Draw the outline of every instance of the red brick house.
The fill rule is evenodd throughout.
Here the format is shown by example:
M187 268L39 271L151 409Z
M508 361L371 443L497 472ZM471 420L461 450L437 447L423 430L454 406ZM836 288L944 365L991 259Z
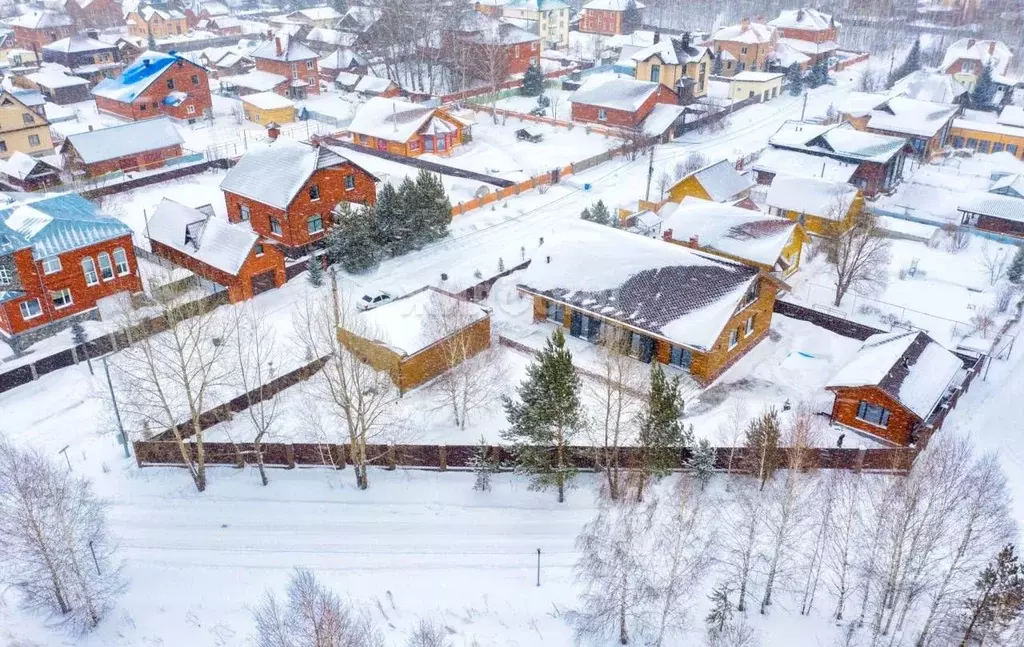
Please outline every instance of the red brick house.
M740 23L723 27L715 32L712 37L714 54L721 62L721 75L729 77L745 71L767 71L769 58L773 54L776 42L776 34L774 29L766 25L744 18Z
M285 36L277 36L254 49L250 55L255 61L256 70L285 77L286 81L273 88L275 92L292 99L303 99L309 94L320 94L318 54L299 41Z
M633 33L627 24L626 13L630 0L592 0L583 5L581 19L579 23L579 28L581 32L611 35ZM639 2L634 2L636 9L639 13L646 6ZM636 25L634 29L640 26Z
M142 54L115 79L104 79L91 90L98 110L111 113L128 120L142 120L164 115L191 123L213 109L212 101L206 69L177 55L148 51Z
M839 26L834 17L811 8L801 8L801 9L781 11L779 17L767 24L776 30L777 43L787 46L809 57L811 65L823 60L827 61L838 48Z
M15 44L19 47L30 50L35 50L53 42L69 36L74 32L74 22L68 14L47 10L28 12L9 20L7 24L13 28Z
M181 3L183 6L183 12L186 17L187 23L190 28L197 27L201 21L219 18L226 18L231 16L231 10L227 5L217 1L187 0Z
M467 67L473 76L489 83L499 83L511 76L523 74L532 62L538 62L541 48L540 36L509 23L498 20L477 12L472 12L464 18L461 24L442 35L442 45L447 57Z
M413 157L426 153L448 155L455 148L463 144L464 124L444 110L408 102L400 99L381 97L375 97L370 99L359 108L347 129L353 143L397 155Z
M322 145L313 145L283 138L276 138L250 147L219 185L225 195L228 217L231 222L248 222L257 233L278 243L288 257L302 257L309 249L320 245L332 223L331 216L333 209L342 202L372 205L376 199L376 177L344 157L342 153Z
M926 426L929 418L942 406L948 395L962 383L964 368L962 360L921 331L899 331L874 335L868 338L851 361L829 380L825 387L835 394L832 417L834 423L899 446L907 446L915 443Z
M70 135L66 138L60 149L65 168L75 177L93 178L117 171L130 172L162 167L168 159L181 157L183 153L183 139L170 119L164 117Z
M226 287L230 302L235 303L248 299L266 290L283 285L286 281L285 256L275 243L254 232L248 223L231 223L212 214L189 207L165 197L154 212L147 225L151 249L156 254L204 278Z
M637 128L659 103L674 104L678 103L678 97L661 83L620 78L606 81L598 80L588 81L570 96L569 100L572 105L572 120L625 128Z
M100 299L121 292L139 292L142 288L132 241L132 230L119 220L101 213L96 205L76 194L63 194L10 206L0 212L0 338L18 350L62 329L75 319L86 317Z

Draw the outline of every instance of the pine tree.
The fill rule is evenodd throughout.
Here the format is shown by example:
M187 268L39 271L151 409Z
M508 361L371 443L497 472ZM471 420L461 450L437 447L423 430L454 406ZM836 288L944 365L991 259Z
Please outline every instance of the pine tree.
M790 94L793 96L799 96L803 91L803 81L802 72L798 64L794 62L789 67L786 74L786 78L788 85Z
M87 344L88 340L88 335L80 320L75 320L71 325L70 330L73 344L81 350L85 357L91 375L93 370Z
M991 64L984 67L973 89L970 94L970 102L972 107L977 108L985 108L991 106L994 100L997 89L993 77L993 72Z
M1007 272L1008 279L1013 283L1020 283L1024 275L1024 246L1017 247L1017 249Z
M920 40L918 37L915 41L904 62L890 75L889 82L890 87L898 80L903 78L921 68L920 53Z
M962 615L963 635L960 647L976 644L982 644L985 637L989 638L992 644L1000 644L1002 636L1013 622L1024 613L1024 570L1019 563L1013 544L1007 544L999 553L994 561L984 568L975 583L975 593L965 601Z
M151 30L149 30L148 35L147 43L149 50L154 51L156 50L157 46L156 40Z
M308 262L307 277L309 284L316 288L323 286L324 277L324 273L322 265L321 257L315 255L311 255Z
M415 202L418 216L416 220L420 225L418 232L418 240L421 245L441 239L448 235L448 227L451 221L451 203L445 191L440 175L421 169L417 177L415 185Z
M589 222L593 222L593 216L589 207L585 207L582 211L580 215L581 219Z
M806 80L808 85L812 88L817 88L829 82L829 74L826 62L824 61L818 61L812 68Z
M647 399L637 419L637 440L638 448L637 501L642 500L647 481L652 478L659 479L672 469L680 466L680 451L686 447L692 445L692 430L686 428L681 419L685 405L681 393L681 381L679 375L668 379L659 362L653 362Z
M745 445L749 453L748 457L750 473L758 479L762 490L778 466L779 446L781 434L781 427L777 410L773 408L769 408L756 418L751 420L746 431Z
M404 208L404 198L391 182L387 182L379 191L374 207L376 226L376 240L377 246L391 256L397 256L408 252L411 248L409 242L413 236L410 229L409 215ZM412 181L407 178L402 184L401 192L407 191L413 186Z
M334 225L328 233L327 252L329 263L339 263L347 272L356 273L364 272L378 264L380 251L377 242L377 234L373 208L366 207L352 208L349 203L343 202L338 205L333 214Z
M724 67L724 63L722 57L722 51L720 50L715 53L712 64L711 73L712 75L719 76L722 74Z
M522 95L535 97L543 94L544 88L544 79L543 74L539 67L532 61L524 73L523 80L523 84L520 91Z
M517 389L517 400L503 395L503 406L511 427L501 434L505 440L513 444L518 469L533 476L532 489L557 488L558 502L564 502L566 489L577 472L566 453L569 444L583 426L584 414L580 398L582 382L573 365L570 351L566 347L562 331L558 328L547 342L545 348L527 369L527 376Z
M635 0L629 0L626 4L622 19L622 25L623 33L628 35L641 28L642 24L642 16L641 11Z
M469 467L473 470L475 477L473 489L477 491L489 492L491 489L491 476L497 471L499 464L495 457L491 454L489 446L482 435L468 463Z
M702 491L711 479L714 473L717 454L716 450L706 438L702 438L696 445L693 451L688 467L694 471L694 478L700 485Z
M717 635L724 631L727 626L731 623L734 613L733 606L729 598L732 589L724 583L715 587L709 597L712 603L711 609L705 619L708 633L711 637Z
M598 224L609 225L612 223L612 217L608 209L602 200L598 200L595 204L591 206L589 210L590 216L590 221Z

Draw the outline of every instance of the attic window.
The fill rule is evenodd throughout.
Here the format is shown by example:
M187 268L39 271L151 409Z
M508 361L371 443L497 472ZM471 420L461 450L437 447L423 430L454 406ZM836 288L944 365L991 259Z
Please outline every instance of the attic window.
M320 199L320 191L318 185L314 184L309 187L309 197L311 201L316 201Z

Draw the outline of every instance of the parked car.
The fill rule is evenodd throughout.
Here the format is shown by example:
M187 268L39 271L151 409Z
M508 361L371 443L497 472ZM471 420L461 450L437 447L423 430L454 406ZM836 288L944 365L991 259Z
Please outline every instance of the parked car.
M372 291L363 295L357 302L357 309L364 311L372 309L391 301L395 299L391 294L381 291Z
M516 131L516 139L537 143L543 140L543 135L535 130L528 128L522 128Z

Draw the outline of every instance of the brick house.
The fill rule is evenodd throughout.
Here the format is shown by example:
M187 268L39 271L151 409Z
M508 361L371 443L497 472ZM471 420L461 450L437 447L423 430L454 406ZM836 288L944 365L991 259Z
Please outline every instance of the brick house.
M227 288L229 301L235 303L248 299L264 291L281 286L286 282L284 255L275 243L259 235L246 223L231 223L211 213L191 208L165 197L156 208L147 225L147 233L153 253L191 271L197 275Z
M17 350L63 328L75 318L87 317L99 299L123 292L137 293L142 287L132 241L132 230L119 220L101 213L96 205L76 194L62 194L10 206L0 211L0 337Z
M207 20L207 21L219 18L227 18L231 16L231 10L225 3L217 1L186 0L182 3L182 9L189 27L197 27L201 21Z
M511 0L500 9L500 14L492 17L502 17L516 21L516 23L529 31L538 33L542 39L544 48L557 49L569 46L569 24L571 9L569 4L562 0ZM486 13L480 9L490 9L494 7L484 7L476 2L477 10Z
M206 69L180 56L158 52L147 51L142 54L115 79L106 79L98 84L92 91L98 110L108 112L129 120L143 120L163 115L192 123L212 109L212 101Z
M568 99L572 106L571 114L573 121L595 123L624 128L637 128L659 103L676 104L679 98L661 83L621 78L608 80L596 79L586 82L575 92Z
M712 65L712 56L709 48L692 46L690 42L690 34L686 33L678 38L671 37L662 39L659 33L655 33L655 43L633 54L630 59L636 64L635 79L643 81L659 82L677 95L681 104L690 104L698 98L706 96L708 88L708 78Z
M962 106L889 95L859 92L852 92L838 108L842 118L852 124L856 129L872 133L901 137L907 140L910 154L926 162L942 152L950 141L953 122L962 110Z
M19 151L34 156L51 154L54 148L51 136L49 121L26 105L23 101L9 91L0 91L0 159L8 159L14 152Z
M580 32L613 35L633 33L627 24L626 16L627 8L632 0L591 0L582 6L579 28ZM645 8L644 4L634 1L635 8L639 13ZM634 29L640 26L635 24Z
M957 209L961 214L961 224L983 230L1024 238L1024 174L1013 174L998 178L986 192L971 192L959 202Z
M140 38L147 39L151 36L155 39L164 39L185 34L189 29L188 21L184 13L175 9L166 10L147 5L127 14L125 19L129 35Z
M256 70L285 77L286 81L275 87L273 90L291 99L303 99L309 94L320 94L319 81L318 54L296 39L285 36L277 36L265 42L252 51L250 55L255 61Z
M992 67L993 79L998 86L1008 87L1015 84L1015 80L1006 77L1013 55L1012 51L1004 42L993 40L977 40L973 38L964 38L958 40L948 47L944 55L939 71L952 77L970 91L974 88L983 69L988 66Z
M451 369L458 357L467 359L485 350L491 343L490 310L428 285L388 304L356 314L354 330L339 328L338 335L340 343L376 369L387 372L401 394L421 385ZM438 326L438 319L452 324Z
M785 284L755 267L601 225L579 222L571 230L545 243L541 253L522 274L517 289L532 299L534 323L548 321L565 329L569 336L594 343L613 341L623 344L631 356L642 362L657 361L708 385L767 336L777 293Z
M823 13L811 8L780 11L779 17L769 22L768 26L776 29L777 43L787 46L808 57L811 66L820 61L828 61L838 48L839 26L832 15Z
M19 47L32 51L71 35L74 30L74 23L70 16L65 13L47 10L40 11L29 11L6 22L13 30L15 44Z
M42 59L44 63L57 63L69 69L71 74L85 79L94 84L105 78L115 76L122 66L120 52L116 45L100 41L85 34L75 34L42 47Z
M51 163L40 158L30 156L18 150L0 166L0 172L3 178L3 184L18 191L38 191L59 186L61 182L61 169Z
M61 0L55 4L69 15L79 30L88 28L101 29L124 26L124 17L120 3L115 0Z
M313 145L282 138L276 138L251 146L219 185L225 195L228 217L231 222L250 222L252 229L262 236L277 242L286 256L298 258L321 244L332 223L331 213L339 203L346 202L372 205L376 199L376 177L344 157L342 153L321 145Z
M118 171L130 172L162 167L168 159L181 157L183 153L183 139L170 119L163 117L69 135L59 149L64 162L64 166L74 177L91 178Z
M866 340L851 361L826 383L825 388L835 394L832 412L832 423L898 446L913 445L927 426L927 421L962 381L965 373L962 360L921 331L900 331L873 335Z
M441 46L445 56L468 69L471 75L490 84L499 84L509 77L523 74L531 63L538 62L541 48L539 36L507 22L500 21L477 12L471 12L463 18L462 22L443 33Z
M413 157L426 153L446 155L463 143L464 124L445 110L412 103L397 98L373 97L359 107L347 129L353 143L397 155Z
M369 65L367 60L350 48L340 48L318 60L318 70L322 80L329 82L335 81L341 72L359 75L367 74Z
M745 17L739 24L723 27L713 34L712 39L715 56L721 59L721 76L731 77L742 71L767 71L769 56L773 53L776 37L775 31L772 27L759 23L753 23Z

